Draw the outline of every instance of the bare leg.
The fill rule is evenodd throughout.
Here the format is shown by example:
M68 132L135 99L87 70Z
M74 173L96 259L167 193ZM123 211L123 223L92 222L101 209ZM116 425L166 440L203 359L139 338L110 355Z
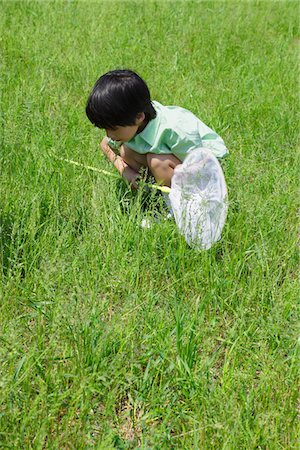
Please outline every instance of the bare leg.
M147 156L147 165L155 178L158 184L161 184L166 186L171 187L171 181L174 171L175 167L182 162L175 156L171 154L155 154L149 153L145 156Z
M147 156L143 154L140 154L130 149L126 146L122 144L120 151L120 155L125 162L134 170L138 173L141 168L142 167L147 167Z
M130 149L126 145L122 145L120 149L120 153L121 161L127 166L123 169L122 174L123 178L127 180L131 185L131 187L135 189L138 187L136 181L140 176L139 172L141 168L147 166L147 162L146 155L142 155Z
M162 185L171 186L171 181L174 171L175 167L182 162L175 156L171 154L154 154L150 153L146 154L140 154L123 145L120 150L120 155L123 160L129 166L128 169L135 172L137 177L139 170L143 167L148 167L158 183Z

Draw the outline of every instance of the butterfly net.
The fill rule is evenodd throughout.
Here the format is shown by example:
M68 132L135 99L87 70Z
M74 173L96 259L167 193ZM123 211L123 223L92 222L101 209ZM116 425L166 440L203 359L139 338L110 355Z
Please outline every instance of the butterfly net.
M225 222L228 208L227 201L227 190L224 175L221 167L218 161L211 151L205 148L199 148L190 152L182 164L178 165L175 169L172 179L171 191L169 196L175 218L176 224L190 246L197 249L209 249L214 243L220 239Z

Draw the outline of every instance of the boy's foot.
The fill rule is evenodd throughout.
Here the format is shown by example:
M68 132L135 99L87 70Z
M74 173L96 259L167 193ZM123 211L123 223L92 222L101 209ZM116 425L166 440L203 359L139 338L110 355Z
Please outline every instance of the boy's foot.
M150 216L149 215L143 218L140 225L142 229L143 228L148 229L152 227L155 223L159 223L168 220L174 216L171 204L169 197L169 195L165 193L160 192L158 193L162 195L163 202L160 202L160 205L156 205L158 206L158 211L156 211L154 215Z
M154 216L150 216L142 218L141 226L142 228L146 228L148 229L152 227L154 223L159 223L170 219L174 217L174 215L169 197L169 195L165 193L162 193L163 198L164 202L163 208L161 212L156 212Z
M150 229L155 224L163 222L172 218L173 218L173 214L170 213L170 212L165 215L161 214L156 214L155 216L151 217L144 217L141 222L140 226L142 227L140 228Z

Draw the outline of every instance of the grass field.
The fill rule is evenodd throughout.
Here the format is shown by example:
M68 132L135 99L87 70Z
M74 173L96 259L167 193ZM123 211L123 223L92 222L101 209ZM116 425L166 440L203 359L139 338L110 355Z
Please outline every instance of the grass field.
M23 2L5 1L0 3L1 81L1 188L0 221L2 262L1 277L1 344L0 447L11 449L268 449L297 449L297 377L298 373L297 338L298 265L296 209L298 205L299 65L299 2L169 2L165 1L95 2ZM231 153L224 166L229 192L229 214L221 242L206 253L189 249L171 221L158 223L150 230L140 229L142 195L133 196L121 182L61 163L50 156L54 154L113 171L98 148L103 132L92 127L85 116L85 101L96 79L107 70L126 67L137 71L148 83L154 100L188 108L223 137Z

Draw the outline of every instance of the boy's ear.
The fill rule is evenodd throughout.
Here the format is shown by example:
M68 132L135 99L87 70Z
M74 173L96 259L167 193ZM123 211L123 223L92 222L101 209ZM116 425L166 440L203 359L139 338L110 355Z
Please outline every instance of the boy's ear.
M145 119L145 113L143 112L141 112L137 114L136 119L136 125L140 125Z

